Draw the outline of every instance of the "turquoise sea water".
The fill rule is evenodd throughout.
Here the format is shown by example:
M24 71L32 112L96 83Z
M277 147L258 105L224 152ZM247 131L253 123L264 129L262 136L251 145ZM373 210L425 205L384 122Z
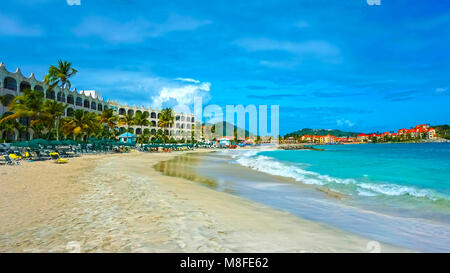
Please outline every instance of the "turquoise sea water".
M375 197L387 200L402 200L406 202L422 202L448 209L450 204L450 143L428 144L390 144L342 145L324 146L325 151L275 151L261 152L240 161L244 165L275 174L291 177L304 183L321 185L352 196L365 197ZM263 166L265 161L271 166Z
M241 150L220 152L217 156L207 155L199 170L204 174L219 181L217 189L233 193L300 216L304 218L328 224L378 241L408 248L413 250L429 252L450 252L450 143L424 144L377 144L320 146L326 151L301 150L297 151L265 150ZM341 193L345 197L341 199L328 196L321 191L315 191L324 188ZM242 166L256 170L254 174L242 172ZM282 179L276 177L285 177L290 179ZM230 166L226 169L223 164Z

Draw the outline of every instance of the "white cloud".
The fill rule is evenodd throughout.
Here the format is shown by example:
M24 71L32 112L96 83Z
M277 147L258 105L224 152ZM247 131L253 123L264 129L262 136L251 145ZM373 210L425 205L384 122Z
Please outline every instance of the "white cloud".
M337 125L340 126L344 126L353 127L355 124L349 120L345 119L338 119L340 120L336 120Z
M442 93L447 91L447 89L445 88L436 88L435 92L436 91L438 93Z
M300 64L300 62L298 61L273 61L261 60L259 63L260 65L265 66L271 68L294 68Z
M176 78L176 80L181 81L194 83L198 83L197 84L201 82L199 81L194 79L186 78Z
M339 49L333 45L325 41L312 40L301 42L280 41L263 38L250 38L246 39L241 39L234 42L236 44L244 48L249 51L270 51L275 50L284 51L299 55L311 54L319 56L324 56L326 57L339 55Z
M21 22L10 17L4 14L0 13L0 35L11 36L34 37L39 36L42 34L42 30L36 25L26 25Z
M187 31L196 29L211 22L207 20L198 20L190 17L171 14L165 22L161 23L154 23L142 18L138 18L130 21L124 22L115 21L108 18L100 17L91 17L85 18L81 24L73 30L77 36L83 37L90 36L98 36L107 41L119 43L133 43L140 42L149 37L157 37L173 31Z
M207 82L195 84L189 84L181 86L176 86L170 87L168 86L162 87L158 95L152 97L153 102L152 106L156 108L162 108L164 103L171 101L169 100L174 100L180 105L188 106L193 104L195 96L199 96L203 98L207 97L209 94L211 83Z
M182 78L194 81L181 81L177 79L169 79L156 76L150 73L112 70L95 70L84 68L79 68L81 74L76 78L83 80L72 84L79 89L94 89L102 93L105 99L117 100L123 103L135 104L139 105L150 106L156 109L160 109L164 106L172 106L176 104L191 106L194 100L194 96L200 96L206 103L210 98L210 92L211 83L207 82L202 82L188 78Z

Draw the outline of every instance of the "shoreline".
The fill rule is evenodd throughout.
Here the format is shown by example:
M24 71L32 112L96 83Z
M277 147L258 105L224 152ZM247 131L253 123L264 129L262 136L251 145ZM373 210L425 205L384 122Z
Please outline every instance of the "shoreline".
M211 189L185 179L162 175L153 168L156 163L172 159L185 152L147 154L139 153L91 156L71 159L67 165L57 165L50 162L25 163L23 167L8 167L0 169L2 181L1 203L0 213L0 218L5 219L1 227L0 252L67 252L73 250L70 244L80 245L80 252L368 252L367 246L370 240L335 228L301 218L236 196ZM381 252L401 252L409 250L382 244ZM39 194L41 198L37 197L36 187L40 188Z
M294 214L307 219L336 227L348 232L421 252L448 252L449 227L448 222L448 196L433 187L433 181L420 179L433 177L445 183L448 173L438 171L435 177L429 173L422 173L422 169L429 170L431 164L437 171L447 168L440 162L434 162L434 158L427 152L427 156L417 157L417 153L426 153L429 149L417 143L417 148L400 145L391 146L387 145L358 147L329 147L330 153L316 152L296 152L270 151L259 154L245 151L230 153L225 152L220 154L231 156L229 160L216 156L205 156L204 163L207 168L200 166L195 168L199 173L215 179L238 195ZM342 200L332 200L326 196L318 196L305 190L311 184L316 191L322 185L330 189L334 189L346 195ZM377 188L378 183L367 184L376 177L383 180L387 188L393 190L384 192L382 188ZM403 157L410 154L407 161L391 165L383 161ZM449 153L447 144L435 154L437 158ZM366 167L368 155L374 155L373 168ZM292 183L287 184L278 179L279 175L292 179ZM251 176L242 167L252 170L259 173ZM373 195L369 195L371 191L364 192L365 186L372 186ZM272 175L274 179L268 181L262 174ZM432 152L441 147L437 144L431 147ZM413 170L409 172L409 166L415 166L422 163ZM365 182L365 174L372 179ZM401 175L399 170L405 170L405 176Z

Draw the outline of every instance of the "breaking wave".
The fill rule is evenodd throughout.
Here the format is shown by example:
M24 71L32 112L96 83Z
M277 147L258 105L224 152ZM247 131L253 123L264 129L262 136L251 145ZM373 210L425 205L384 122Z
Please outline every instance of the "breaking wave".
M394 184L388 183L377 183L364 181L365 179L358 180L354 179L346 179L338 178L303 169L301 164L287 163L278 161L274 158L262 155L257 155L262 151L237 151L228 154L234 159L236 163L254 170L273 175L291 178L302 183L306 184L324 186L337 191L348 194L355 194L361 196L366 196L370 197L377 196L409 196L419 198L426 198L433 201L444 199L448 201L450 199L432 190Z

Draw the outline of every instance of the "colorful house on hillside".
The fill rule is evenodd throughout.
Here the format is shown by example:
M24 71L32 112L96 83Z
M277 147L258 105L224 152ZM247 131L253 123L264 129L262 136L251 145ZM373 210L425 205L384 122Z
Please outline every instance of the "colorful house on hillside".
M329 135L329 134L325 136L320 136L320 140L319 138L321 144L333 144L335 143L335 139L336 137L332 135Z
M313 136L307 135L303 135L301 138L302 141L305 142L313 142L312 139L313 141Z
M305 142L323 144L332 144L336 142L336 137L328 134L329 135L303 135L301 138L302 141Z
M296 143L296 139L295 138L291 136L292 137L286 137L283 139L283 143L288 144L294 144Z
M398 135L409 135L414 138L422 138L424 137L428 139L432 139L436 137L436 133L435 129L425 124L420 124L422 125L417 125L413 128L409 129L402 129L398 130Z
M351 143L356 142L359 140L355 137L336 137L335 140L336 143Z
M427 138L430 139L434 139L436 136L436 130L434 128L430 127L431 128L428 128L427 134Z
M360 133L362 134L358 134L357 137L358 141L362 142L363 141L368 139L369 137L370 136L364 133Z
M386 136L397 138L406 139L406 137L419 138L424 139L424 138L428 139L432 139L436 137L436 129L432 128L425 124L417 125L414 128L408 129L403 128L398 130L397 133L393 133L385 132L381 134L374 134L376 133L368 134L362 133L357 135L357 139L360 141L372 141L373 138L376 138L378 142L378 140L386 140Z

